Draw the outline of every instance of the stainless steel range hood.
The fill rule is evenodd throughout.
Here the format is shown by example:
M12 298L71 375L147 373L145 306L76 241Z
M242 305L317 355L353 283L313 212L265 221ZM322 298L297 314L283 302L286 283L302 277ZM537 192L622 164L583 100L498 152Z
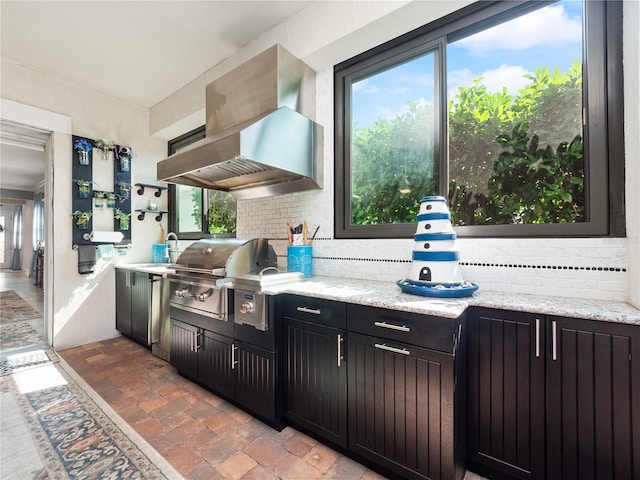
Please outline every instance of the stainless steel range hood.
M206 86L206 138L158 163L157 168L157 180L230 192L239 198L261 197L319 188L323 187L322 148L323 129L310 118L315 117L315 74L310 68L278 44Z

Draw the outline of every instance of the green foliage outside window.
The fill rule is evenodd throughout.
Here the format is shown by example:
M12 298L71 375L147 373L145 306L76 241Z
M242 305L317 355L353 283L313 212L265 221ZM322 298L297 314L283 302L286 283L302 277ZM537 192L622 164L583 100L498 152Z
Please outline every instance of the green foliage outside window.
M237 217L236 202L235 198L229 193L211 190L204 191L208 196L208 233L212 234L217 233L234 233L236 230L236 221ZM202 229L202 211L201 194L200 190L193 190L192 195L193 205L194 209L192 215L198 227Z
M582 65L577 60L567 72L540 67L531 75L525 76L531 81L516 95L510 95L505 88L502 92L489 92L478 77L470 87L461 87L449 104L449 204L454 225L483 225L584 222L585 209L582 128ZM425 135L424 130L433 129L433 108L423 104L412 103L407 113L390 120L378 120L369 128L354 128L351 154L352 178L352 225L407 223L415 221L421 197L437 193L438 175L432 135Z
M409 106L408 112L390 120L378 119L371 128L355 129L354 134L351 159L352 171L352 223L357 225L403 223L415 222L421 198L435 193L437 188L437 168L434 164L434 148L432 135L426 135L424 130L433 131L433 106L414 103Z
M584 191L584 166L582 134L582 65L577 60L565 74L558 69L551 73L547 67L538 67L533 75L525 76L531 81L516 95L509 95L506 91L490 94L477 78L472 87L460 88L454 100L449 102L449 197L452 216L456 225L482 225L564 223L584 221L585 202Z

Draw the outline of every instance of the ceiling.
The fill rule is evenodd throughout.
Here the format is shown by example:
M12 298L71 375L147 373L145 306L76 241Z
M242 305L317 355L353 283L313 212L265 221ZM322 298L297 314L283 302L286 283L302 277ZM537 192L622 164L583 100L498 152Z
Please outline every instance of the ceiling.
M309 0L297 1L215 1L13 1L1 0L0 4L0 42L2 59L7 58L51 75L92 89L143 107L153 106L244 47L252 40L313 3ZM3 144L0 151L0 188L33 191L44 179L45 154L36 151Z
M310 5L312 1L88 1L1 1L0 5L2 57L9 58L57 77L69 80L144 107L153 106L244 47L252 40Z

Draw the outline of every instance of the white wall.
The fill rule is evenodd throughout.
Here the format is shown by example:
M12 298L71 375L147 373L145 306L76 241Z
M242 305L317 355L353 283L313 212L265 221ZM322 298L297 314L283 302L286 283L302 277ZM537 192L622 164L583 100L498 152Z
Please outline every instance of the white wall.
M316 274L355 278L376 278L393 281L408 275L412 248L411 240L334 240L333 231L333 65L459 8L471 2L418 1L413 2L316 2L298 15L256 39L236 55L226 60L151 109L151 131L159 136L176 136L204 123L204 89L206 84L277 42L304 60L317 71L317 120L324 128L325 188L321 191L299 193L266 199L238 201L238 236L264 236L272 240L282 266L286 265L286 223L305 220L322 225L314 246L314 270ZM603 238L581 239L461 239L458 243L466 279L477 283L485 290L535 293L559 296L626 301L640 307L640 226L639 169L638 126L640 122L638 103L638 2L624 1L624 24L626 155L626 206L628 237L621 239Z
M134 217L131 224L133 245L125 257L99 260L94 273L80 276L77 269L78 255L72 248L71 187L72 173L72 134L94 138L107 138L119 144L131 146L139 156L132 163L132 183L138 182L156 184L156 162L166 155L166 143L149 135L149 110L130 105L123 101L48 75L7 59L2 58L2 98L24 106L21 110L29 112L29 106L71 118L71 129L54 130L51 142L53 151L49 179L47 223L50 227L51 241L47 241L47 293L50 297L51 309L49 315L51 319L52 345L57 348L82 344L119 335L115 328L115 285L113 261L142 262L151 260L151 245L158 239L159 228L152 216L141 222ZM143 208L149 195L140 198L132 192L132 209ZM158 202L159 209L167 209L166 193ZM28 114L19 120L27 124L33 124ZM103 161L95 154L94 163ZM107 190L112 185L100 185ZM7 112L3 105L3 118ZM166 231L166 216L163 221Z

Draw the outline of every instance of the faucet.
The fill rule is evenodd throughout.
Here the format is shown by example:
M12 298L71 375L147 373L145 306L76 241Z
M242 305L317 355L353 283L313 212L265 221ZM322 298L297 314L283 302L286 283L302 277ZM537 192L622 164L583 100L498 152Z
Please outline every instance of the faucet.
M178 239L177 235L173 232L169 232L165 239L165 243L167 247L167 255L169 259L169 263L176 263L179 251L178 248ZM174 249L169 244L170 239L174 241Z

